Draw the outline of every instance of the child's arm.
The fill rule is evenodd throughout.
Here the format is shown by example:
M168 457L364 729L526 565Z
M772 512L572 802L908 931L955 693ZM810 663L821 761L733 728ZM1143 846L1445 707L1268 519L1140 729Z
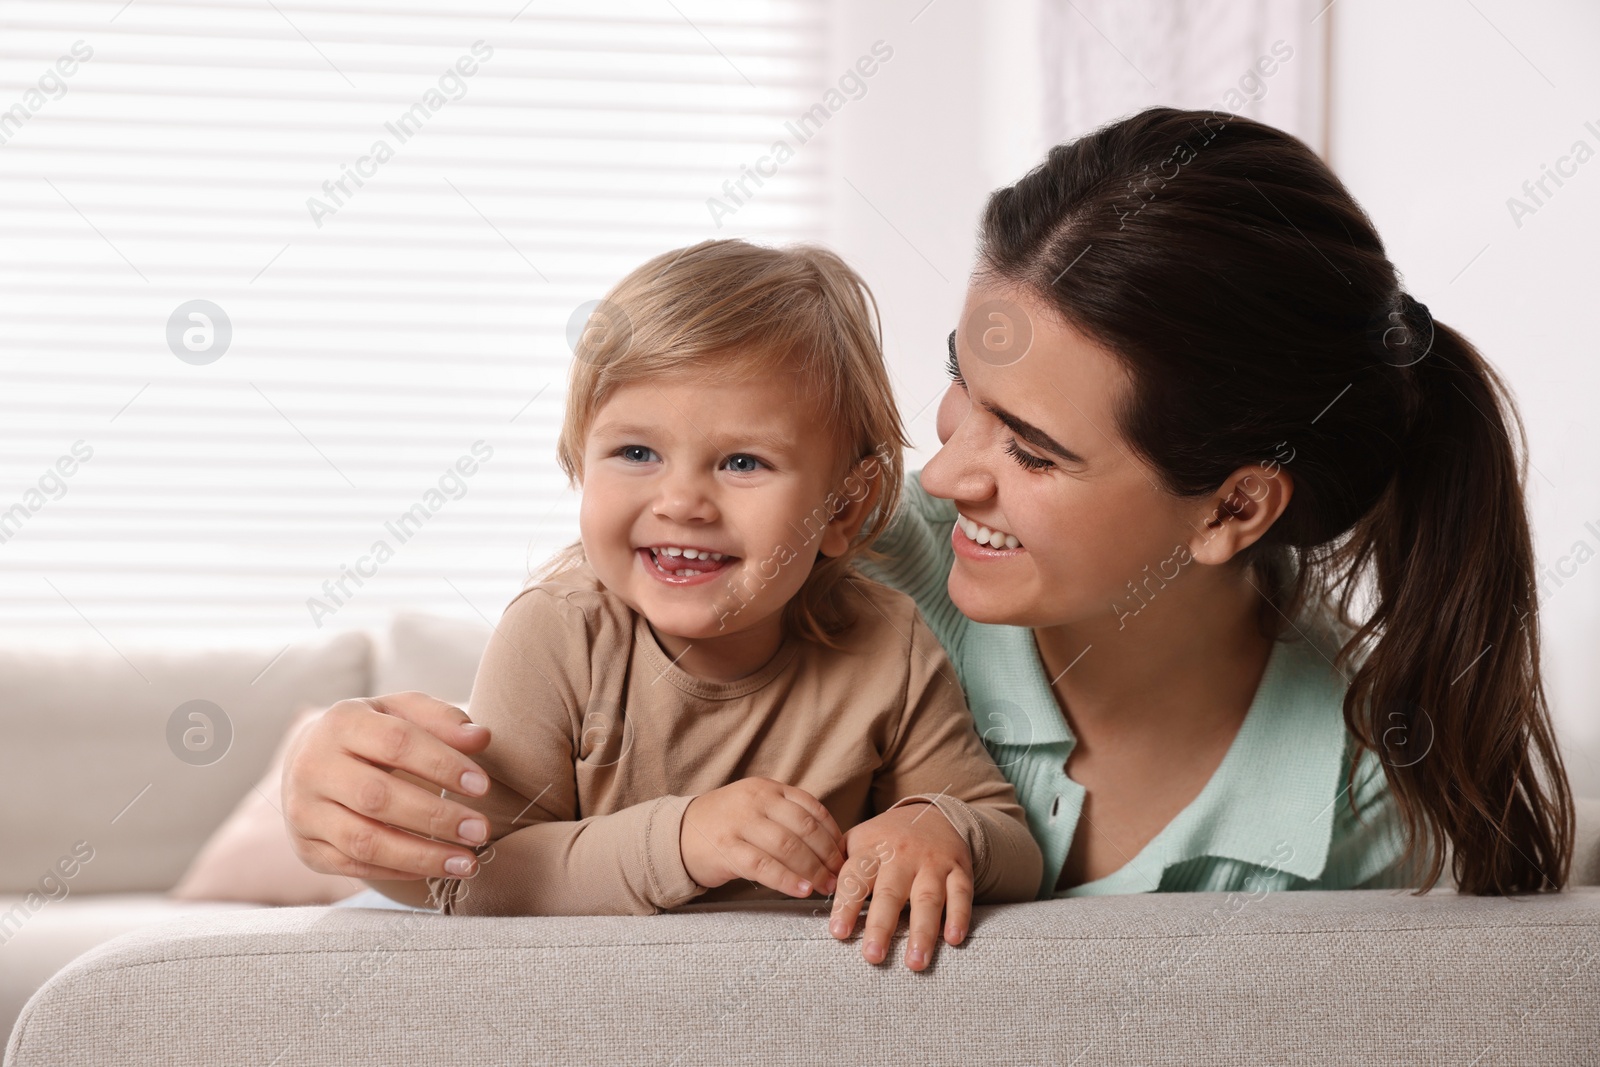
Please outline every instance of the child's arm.
M490 639L478 670L469 707L472 720L491 729L491 743L476 759L490 777L490 789L483 797L452 797L483 813L489 824L488 843L479 849L479 870L468 878L429 878L428 889L443 912L462 915L648 914L687 902L705 890L688 875L678 850L681 818L692 797L664 796L608 814L579 818L575 762L580 744L624 727L621 713L585 716L591 689L591 649L617 641L622 620L535 588L511 601Z
M918 615L913 625L911 667L906 716L897 744L874 780L874 801L880 813L923 800L934 802L971 848L975 899L981 904L1036 900L1043 871L1043 858L1012 784L1007 780L980 739L953 668L941 645Z
M802 898L827 882L843 863L838 828L825 806L807 792L766 779L748 778L696 796L663 795L610 813L580 818L575 761L598 748L617 753L616 760L654 756L628 753L623 709L584 713L591 697L591 662L603 662L610 647L622 652L633 617L593 606L587 611L566 599L534 591L510 604L486 649L469 703L472 719L492 732L489 745L476 760L489 775L489 792L469 801L489 822L488 844L479 850L479 872L465 878L429 877L423 902L451 914L487 916L650 914L688 902L708 889L742 876Z
M868 891L873 895L862 948L870 962L879 962L908 898L913 905L907 965L919 970L931 959L937 940L940 908L948 904L947 942L956 944L965 936L972 902L996 903L1034 900L1040 889L1044 860L1010 782L1006 780L981 742L947 656L919 615L913 620L905 718L873 784L874 806L881 814L846 833L847 860L833 914L835 936L849 936ZM938 907L919 906L914 897L925 890L936 891Z

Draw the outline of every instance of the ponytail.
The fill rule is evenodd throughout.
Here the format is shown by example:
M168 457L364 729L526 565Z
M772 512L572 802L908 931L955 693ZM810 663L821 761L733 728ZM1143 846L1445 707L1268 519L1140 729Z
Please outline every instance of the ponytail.
M1427 848L1422 889L1431 888L1444 870L1446 842L1459 893L1505 894L1563 888L1568 878L1574 843L1574 808L1541 681L1533 551L1522 490L1526 439L1505 386L1470 343L1450 327L1428 320L1426 307L1404 298L1411 343L1396 350L1424 353L1393 372L1410 377L1414 404L1391 484L1343 550L1341 606L1346 613L1370 563L1376 606L1345 652L1371 647L1346 692L1345 719L1353 734L1382 758L1398 806L1410 858Z
M1238 557L1267 579L1265 602L1290 618L1302 607L1339 608L1354 634L1339 656L1341 668L1355 668L1343 711L1359 757L1369 748L1381 757L1405 834L1407 861L1427 890L1448 867L1463 894L1503 894L1565 887L1574 848L1574 808L1541 681L1533 554L1522 488L1525 439L1507 390L1469 343L1406 295L1372 222L1316 153L1280 130L1241 117L1152 108L1056 148L1027 176L991 196L983 218L980 274L1027 288L1123 362L1133 385L1117 416L1121 435L1174 496L1207 497L1243 466L1283 462L1292 472L1295 491L1276 522ZM1358 597L1371 618L1352 622L1351 604Z

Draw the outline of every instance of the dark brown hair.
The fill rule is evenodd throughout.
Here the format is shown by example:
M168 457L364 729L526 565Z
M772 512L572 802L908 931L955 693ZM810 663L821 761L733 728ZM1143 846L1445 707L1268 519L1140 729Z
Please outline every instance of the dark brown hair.
M1533 554L1523 495L1525 438L1509 392L1473 346L1406 293L1370 220L1327 166L1305 144L1274 128L1231 115L1153 108L1051 150L1044 164L990 198L983 220L979 275L1039 294L1070 323L1124 360L1134 384L1118 416L1123 435L1177 495L1214 494L1238 468L1283 461L1295 488L1284 513L1244 558L1264 579L1269 617L1288 618L1307 604L1333 605L1353 631L1337 658L1342 671L1357 664L1344 701L1344 718L1361 751L1377 751L1396 799L1409 859L1429 890L1449 863L1460 893L1505 894L1565 886L1573 852L1574 809L1541 681ZM1391 741L1399 735L1426 755L1399 757ZM1364 622L1350 619L1357 598L1371 606Z

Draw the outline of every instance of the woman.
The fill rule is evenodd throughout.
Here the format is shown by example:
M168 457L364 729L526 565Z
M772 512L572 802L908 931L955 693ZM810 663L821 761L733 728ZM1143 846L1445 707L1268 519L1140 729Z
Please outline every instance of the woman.
M1504 386L1470 345L1405 292L1369 220L1316 155L1283 132L1232 116L1154 108L1053 150L1040 167L991 197L937 427L943 448L911 483L872 575L912 594L951 654L981 733L1024 804L1047 863L1039 895L1282 888L1433 887L1446 872L1464 893L1503 894L1564 887L1572 858L1573 807L1540 680L1533 560L1514 437L1522 433ZM337 704L289 758L284 809L302 859L315 869L374 880L471 873L474 813L385 771L393 767L469 796L484 792L470 755L488 742L460 711L416 693Z

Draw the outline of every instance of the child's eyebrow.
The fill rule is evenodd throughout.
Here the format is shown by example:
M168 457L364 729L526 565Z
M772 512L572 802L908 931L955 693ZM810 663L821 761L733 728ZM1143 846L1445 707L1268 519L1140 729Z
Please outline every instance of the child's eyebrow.
M715 430L709 433L695 426L700 437L724 456L753 448L761 451L787 455L792 455L801 451L801 444L787 435L761 429L725 431ZM597 425L592 432L596 435L611 438L637 437L646 439L659 436L662 432L661 426L619 423Z

